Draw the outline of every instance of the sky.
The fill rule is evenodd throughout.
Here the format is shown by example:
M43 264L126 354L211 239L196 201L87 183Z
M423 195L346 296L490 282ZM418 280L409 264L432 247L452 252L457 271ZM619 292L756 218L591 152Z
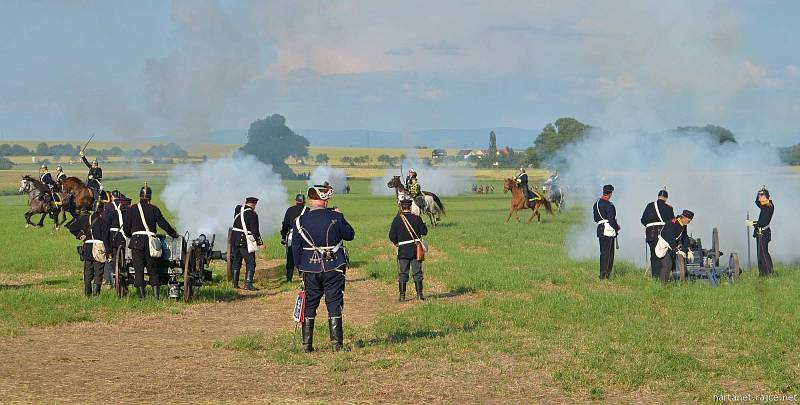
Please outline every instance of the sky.
M286 116L289 127L332 130L355 129L408 132L422 129L513 127L539 129L561 116L571 116L595 126L651 131L688 125L718 124L734 131L740 138L782 145L800 143L800 49L796 16L800 14L800 2L790 0L692 1L432 1L264 1L198 0L176 1L6 0L0 3L0 139L82 139L94 131L107 138L130 139L165 136L188 140L196 133L246 127L254 120L275 113Z

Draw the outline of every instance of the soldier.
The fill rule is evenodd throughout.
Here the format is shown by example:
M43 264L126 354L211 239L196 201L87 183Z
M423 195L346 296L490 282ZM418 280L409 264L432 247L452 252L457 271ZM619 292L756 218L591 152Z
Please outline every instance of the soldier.
M343 344L343 334L342 311L344 300L345 275L346 267L349 261L342 241L352 241L356 234L338 208L328 208L328 202L333 192L331 188L320 185L314 185L308 189L307 195L310 201L310 209L303 215L295 219L293 226L292 252L295 263L306 288L306 301L302 331L304 353L313 351L313 331L316 311L324 294L329 317L329 328L333 351L348 350Z
M49 194L52 201L53 194L53 190L55 183L50 172L49 173L47 165L42 164L40 168L40 181L46 186L47 186L50 192ZM43 194L39 197L43 199L45 195Z
M418 216L411 213L412 199L403 199L399 201L400 211L393 221L389 231L389 239L397 248L397 257L399 269L399 302L405 301L406 286L409 276L409 266L413 271L413 275L417 297L420 300L424 300L423 287L423 278L422 263L417 260L416 251L416 243L421 243L421 237L427 234L427 228L422 219Z
M282 223L282 227L280 232L282 241L280 242L286 246L286 281L288 282L292 281L295 266L291 249L293 236L291 231L294 220L305 213L308 209L305 204L305 197L302 193L295 196L295 204L286 210Z
M405 185L406 189L409 189L411 185L411 180L413 179L417 179L417 172L412 168L413 169L409 169L408 174L405 181Z
M416 177L411 177L410 180L411 183L409 189L409 195L417 205L421 212L425 210L426 205L423 193Z
M255 253L259 247L263 245L259 229L258 215L255 211L258 199L254 197L247 197L244 206L238 204L234 210L234 219L233 221L230 245L233 250L231 267L233 288L238 288L239 275L243 259L246 267L245 290L255 291L256 289L253 284L256 265L256 261Z
M593 210L594 221L597 223L597 236L599 240L600 252L600 279L609 279L613 266L615 253L614 244L616 238L621 228L616 219L616 211L614 205L609 201L614 191L613 185L603 185L603 194L594 205Z
M155 298L160 300L160 283L156 258L150 256L149 237L157 237L155 231L157 226L161 227L170 237L177 238L178 234L164 217L158 207L150 203L152 196L152 189L145 184L139 191L140 201L128 209L123 218L123 228L125 236L129 239L129 246L132 256L132 263L135 273L135 281L139 298L145 298L144 268L147 267L149 277Z
M757 195L755 203L760 211L759 216L757 221L751 221L747 224L754 227L754 231L753 236L756 240L757 248L757 256L759 272L759 276L767 276L773 274L773 264L769 250L769 244L771 240L771 232L770 225L772 217L774 213L774 204L771 199L769 191L765 188L762 188Z
M694 212L687 210L683 210L683 212L675 218L669 221L662 229L654 252L661 260L660 267L660 279L662 283L666 283L674 268L678 255L692 263L694 258L692 252L689 248L689 244L687 227L694 217Z
M111 202L104 207L103 216L109 225L110 239L111 243L109 250L112 256L110 261L105 265L104 274L105 281L110 285L112 284L112 276L116 263L117 258L116 253L118 248L124 248L127 241L124 232L124 218L132 199L126 197L117 190L113 190L110 194L111 198Z
M96 159L89 163L85 156L85 151L81 150L79 154L83 162L89 170L87 178L87 186L91 189L93 193L93 197L95 201L95 205L99 204L99 196L100 192L103 188L101 181L103 176L102 171Z
M674 211L672 206L667 203L668 198L668 194L667 190L663 189L658 192L658 196L657 200L647 204L643 212L641 219L642 226L645 226L645 240L650 250L650 258L651 274L653 278L660 278L660 266L661 260L655 254L655 248L658 241L658 237L660 233L667 221L671 221L674 217Z
M105 249L110 245L110 236L108 228L108 224L100 212L95 211L78 217L69 227L70 232L78 239L84 242L81 252L81 259L84 263L84 291L86 296L97 296L100 294L104 264L109 257L108 253ZM100 243L103 251L100 257L96 257L94 253L94 246Z
M63 170L62 166L58 165L56 169L55 187L55 191L60 192L64 191L63 190L63 182L66 180L67 176L63 171Z

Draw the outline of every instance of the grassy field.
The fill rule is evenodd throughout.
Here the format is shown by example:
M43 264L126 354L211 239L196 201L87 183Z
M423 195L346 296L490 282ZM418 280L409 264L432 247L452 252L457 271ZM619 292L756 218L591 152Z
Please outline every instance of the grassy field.
M349 354L308 356L299 352L288 332L276 336L249 330L232 339L216 342L214 350L237 353L243 363L283 368L293 375L325 370L320 377L328 388L317 388L313 397L322 400L347 384L376 384L401 374L414 379L409 385L441 380L441 373L485 373L486 384L497 384L497 398L517 395L507 378L537 378L547 392L578 399L614 401L615 397L637 398L634 402L713 402L714 394L800 394L800 314L800 271L779 265L773 278L763 280L746 273L739 283L713 289L701 284L661 286L627 263L617 263L612 281L599 281L596 261L575 262L566 257L566 232L584 213L576 209L554 216L545 216L543 224L504 224L508 196L501 193L501 183L495 182L498 193L444 198L448 216L427 238L433 247L425 267L427 284L444 292L423 303L384 313L371 326L346 329L346 338L355 348ZM74 249L76 242L64 231L53 236L48 229L22 229L23 196L0 196L0 215L4 220L0 235L6 246L0 257L0 333L22 339L29 329L87 320L115 320L150 312L181 313L187 305L168 301L117 300L106 290L102 298L89 300L81 296L81 268ZM351 195L336 195L335 201L356 229L356 240L349 245L353 268L363 276L396 288L396 267L385 235L395 209L391 198L368 195L368 181L355 180ZM219 282L200 291L202 301L235 299L239 294ZM268 237L265 258L281 258L277 234ZM139 185L139 180L120 180L113 184L131 195ZM261 285L287 292L294 287L278 280L263 280ZM324 345L326 329L318 327L317 343ZM157 196L164 180L152 180ZM368 401L387 400L377 396L359 398ZM414 367L411 377L403 369ZM290 183L289 190L301 185Z

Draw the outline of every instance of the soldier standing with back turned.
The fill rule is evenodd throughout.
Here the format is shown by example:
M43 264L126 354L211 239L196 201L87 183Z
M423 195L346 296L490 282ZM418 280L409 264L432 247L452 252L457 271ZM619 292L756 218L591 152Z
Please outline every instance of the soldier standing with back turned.
M774 205L770 197L770 193L766 188L762 188L757 195L755 204L760 210L758 220L750 223L754 228L753 236L756 240L758 267L760 276L767 276L773 274L773 264L769 250L769 244L771 240L771 232L770 225L772 217L774 213Z
M655 248L658 241L659 234L668 221L671 221L674 217L674 211L672 206L667 203L668 198L668 194L667 190L663 189L658 192L658 198L646 206L643 212L641 220L642 225L645 226L645 239L650 251L650 258L651 274L653 278L660 278L660 266L661 260L655 254Z
M291 249L292 241L294 235L291 231L294 220L305 213L308 209L305 205L305 197L302 193L295 196L295 204L287 209L283 218L281 231L280 231L282 243L286 246L286 281L288 282L292 281L295 265Z
M232 238L230 244L233 251L231 267L233 288L238 288L239 276L243 260L244 260L246 269L245 282L244 290L254 291L258 289L253 285L256 267L256 252L263 244L260 233L258 216L255 211L258 199L254 197L247 197L244 206L238 204L234 210L234 218L232 228Z
M609 279L613 268L615 252L614 242L621 228L618 223L616 217L616 210L614 206L610 201L614 188L611 184L603 186L603 194L593 206L593 212L594 220L597 224L597 236L599 240L600 254L600 279Z
M397 257L399 269L399 302L405 301L406 286L409 276L409 268L412 269L416 292L418 300L424 300L423 287L423 278L422 263L417 260L416 251L416 243L421 243L420 238L427 234L427 228L422 219L410 211L413 203L412 199L403 199L399 201L400 209L400 213L394 218L389 231L389 239L397 248Z

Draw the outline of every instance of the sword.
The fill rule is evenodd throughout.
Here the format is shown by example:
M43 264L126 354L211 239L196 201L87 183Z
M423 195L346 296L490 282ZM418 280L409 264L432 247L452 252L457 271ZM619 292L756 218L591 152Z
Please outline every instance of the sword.
M93 132L91 136L82 149L83 152L85 153L86 148L91 141L95 136L95 132L94 134Z

